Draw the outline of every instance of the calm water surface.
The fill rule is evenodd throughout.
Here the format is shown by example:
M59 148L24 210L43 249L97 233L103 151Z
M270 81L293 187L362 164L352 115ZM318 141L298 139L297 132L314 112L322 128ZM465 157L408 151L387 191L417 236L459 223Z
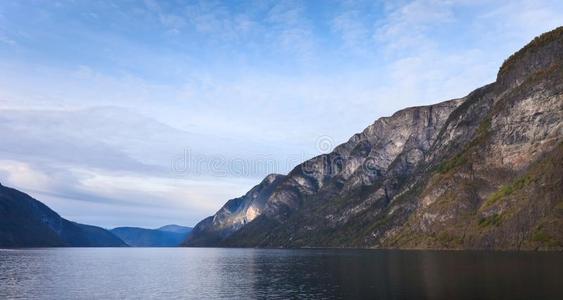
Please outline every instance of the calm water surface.
M299 298L316 299L349 298L382 299L563 299L563 255L559 253L520 253L342 250L282 250L187 248L53 248L45 249L0 250L0 299L22 298L57 299L136 299L143 298L166 299L247 298Z

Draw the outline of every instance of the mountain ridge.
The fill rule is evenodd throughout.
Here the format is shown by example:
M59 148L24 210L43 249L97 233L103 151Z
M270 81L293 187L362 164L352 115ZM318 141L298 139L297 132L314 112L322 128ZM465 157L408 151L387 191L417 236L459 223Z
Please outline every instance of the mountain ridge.
M264 209L248 223L230 227L224 236L207 239L215 229L212 225L234 219L217 214L197 224L192 235L184 242L184 246L289 247L329 247L487 249L563 249L562 199L561 168L553 167L561 164L563 101L562 94L563 26L538 37L506 60L500 68L495 82L477 89L464 97L432 105L402 109L389 117L381 118L328 153L313 158L295 168L278 183L265 201ZM233 212L240 215L248 213L244 210Z
M6 187L0 184L0 247L123 247L127 246L123 241L107 230L100 227L73 222L63 218L43 203L22 192L12 188Z

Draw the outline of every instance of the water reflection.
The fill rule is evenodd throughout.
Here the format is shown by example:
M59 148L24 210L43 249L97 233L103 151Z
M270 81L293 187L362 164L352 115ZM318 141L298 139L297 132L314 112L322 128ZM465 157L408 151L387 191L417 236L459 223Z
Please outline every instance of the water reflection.
M126 249L112 248L96 249L62 249L0 250L0 299L19 298L73 299L82 298L164 298L168 299L203 298L283 298L329 299L340 298L389 299L481 299L485 298L536 299L563 299L563 287L560 283L563 273L563 256L559 253L457 252L340 250L291 250L140 248Z

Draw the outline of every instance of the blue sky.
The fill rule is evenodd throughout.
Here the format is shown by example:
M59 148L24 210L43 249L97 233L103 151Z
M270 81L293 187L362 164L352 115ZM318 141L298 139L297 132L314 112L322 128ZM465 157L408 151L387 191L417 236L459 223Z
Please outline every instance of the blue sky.
M15 1L0 1L0 172L0 182L28 192L72 220L108 227L125 225L155 227L170 223L191 225L218 209L226 200L242 195L269 172L285 173L301 161L342 143L378 118L408 106L423 105L463 96L479 86L493 81L503 60L535 36L563 24L563 3L559 1L434 1L430 0L396 1Z

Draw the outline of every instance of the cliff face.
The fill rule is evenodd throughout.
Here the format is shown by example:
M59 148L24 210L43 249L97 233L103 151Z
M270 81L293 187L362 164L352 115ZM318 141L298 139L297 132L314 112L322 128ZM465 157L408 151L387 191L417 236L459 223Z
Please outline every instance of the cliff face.
M102 228L73 222L66 220L42 203L19 191L0 185L0 247L61 247L65 246L82 247L116 247L127 246L124 242L110 232Z
M199 223L190 238L184 243L189 246L228 246L295 247L322 246L345 247L428 248L561 249L563 245L563 173L563 95L563 27L537 38L507 60L500 69L496 82L476 90L466 97L428 106L409 108L379 120L328 154L316 157L298 166L287 175L278 179L260 199L260 208L249 218L242 218L248 211L248 196L232 200L214 216Z
M245 195L241 197L229 200L215 215L207 218L200 222L195 226L185 242L192 246L206 246L215 245L263 213L266 203L272 196L273 191L278 187L285 177L284 175L270 174L261 183L254 187Z

